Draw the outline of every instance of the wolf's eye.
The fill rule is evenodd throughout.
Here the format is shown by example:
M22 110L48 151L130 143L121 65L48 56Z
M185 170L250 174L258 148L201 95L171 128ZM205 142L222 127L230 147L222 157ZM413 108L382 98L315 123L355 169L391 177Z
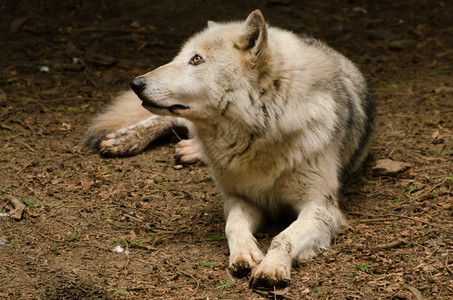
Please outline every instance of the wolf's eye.
M196 54L190 59L189 63L193 65L198 65L204 62L204 60L200 55Z

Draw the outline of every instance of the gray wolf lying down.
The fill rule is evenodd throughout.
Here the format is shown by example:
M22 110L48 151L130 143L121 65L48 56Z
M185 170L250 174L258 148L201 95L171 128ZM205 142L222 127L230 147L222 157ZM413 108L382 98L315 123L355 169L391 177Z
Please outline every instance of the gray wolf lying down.
M106 155L121 156L139 153L153 140L177 127L187 127L192 138L179 143L176 150L184 162L200 160L206 163L225 202L226 232L230 253L229 264L232 271L240 275L250 275L250 285L255 288L285 287L289 282L292 263L315 255L328 247L345 223L338 202L339 193L346 178L359 167L366 155L373 127L375 108L362 75L348 59L319 41L268 26L259 10L252 12L244 22L217 23L209 22L207 28L190 38L171 62L134 79L131 84L132 91L120 95L107 111L96 118L84 137L84 144ZM289 212L297 215L295 221L273 239L267 253L262 252L253 236L265 217L275 218Z

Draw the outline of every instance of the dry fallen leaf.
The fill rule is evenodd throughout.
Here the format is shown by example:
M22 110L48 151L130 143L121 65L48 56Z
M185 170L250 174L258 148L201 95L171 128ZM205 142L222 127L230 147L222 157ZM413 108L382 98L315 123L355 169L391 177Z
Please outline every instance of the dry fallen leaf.
M437 130L435 131L434 131L431 137L434 139L436 139L439 135L439 131Z
M433 92L436 93L440 93L444 92L446 93L453 92L453 87L443 86L439 86L441 87L437 87L433 89Z
M141 27L141 26L138 21L134 21L129 25L133 28L137 28Z
M131 230L129 234L130 238L130 240L135 241L137 240L137 236L135 232L133 231L135 230Z
M17 18L10 23L9 32L14 33L18 32L22 26L29 18L28 16L22 16Z

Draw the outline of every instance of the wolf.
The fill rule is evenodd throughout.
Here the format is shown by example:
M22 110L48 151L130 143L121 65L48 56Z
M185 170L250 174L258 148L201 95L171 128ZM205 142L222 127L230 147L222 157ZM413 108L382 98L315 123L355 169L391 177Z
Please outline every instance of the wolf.
M204 30L190 38L171 62L132 80L130 86L132 90L119 96L106 112L96 118L84 137L84 144L106 155L115 156L132 155L141 151L153 140L177 127L188 128L191 139L182 140L175 149L183 162L203 161L208 167L216 184L224 199L225 229L230 252L229 267L237 276L250 276L251 288L281 288L290 284L290 272L293 263L314 256L327 248L346 223L339 206L340 191L351 174L357 170L367 154L374 126L375 105L363 76L352 62L336 51L314 38L299 35L267 25L260 10L255 10L242 22L215 23L210 21ZM263 221L293 214L293 223L274 237L266 254L262 252L254 235Z

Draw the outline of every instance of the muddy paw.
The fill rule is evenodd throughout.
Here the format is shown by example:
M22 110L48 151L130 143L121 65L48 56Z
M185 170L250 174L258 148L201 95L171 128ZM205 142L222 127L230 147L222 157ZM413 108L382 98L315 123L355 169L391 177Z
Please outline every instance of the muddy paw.
M237 261L230 266L230 269L233 275L239 278L245 277L249 275L251 272L252 268L249 262L245 261Z
M142 139L133 131L129 131L122 129L115 132L108 134L104 138L100 143L100 153L105 156L127 156L137 154L143 151L147 145L148 141Z
M188 140L181 140L175 147L176 155L179 159L181 162L185 163L190 164L194 163L198 161L202 161L202 156L201 151L198 144L195 139L190 139Z
M266 263L264 260L252 273L250 280L250 286L255 289L271 289L275 288L279 289L284 288L288 286L290 282L290 265L289 267L281 263Z
M261 251L257 248L255 249L249 249L235 253L230 256L230 269L234 276L240 277L244 277L250 274L251 270L257 266L261 261L263 259L263 255Z

